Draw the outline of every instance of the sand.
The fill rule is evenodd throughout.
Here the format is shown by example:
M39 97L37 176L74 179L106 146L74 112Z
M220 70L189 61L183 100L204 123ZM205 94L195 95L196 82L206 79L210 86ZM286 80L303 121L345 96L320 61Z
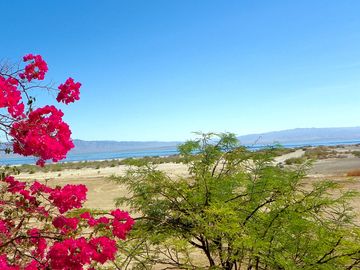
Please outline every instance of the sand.
M116 167L111 167L96 169L86 168L74 170L65 170L58 172L38 172L30 174L26 173L22 173L16 177L17 179L30 181L31 180L38 180L42 182L47 181L50 186L55 186L57 185L62 186L68 184L85 184L88 189L88 194L87 192L88 199L84 206L85 207L94 208L98 208L106 210L113 209L115 206L114 200L120 196L129 194L125 187L117 184L109 180L110 177L115 175L119 176L124 175L129 166L121 165ZM184 164L167 163L158 165L159 169L164 171L174 178L187 176L187 168Z
M39 172L31 174L23 173L16 177L22 180L38 180L42 181L47 180L50 186L70 184L85 184L88 188L88 200L84 206L91 208L98 208L106 210L113 209L115 205L114 201L117 197L128 194L126 188L115 183L109 180L109 177L113 175L123 175L128 167L124 165L119 166L96 169L87 168L70 170L64 170L60 172ZM309 183L316 181L328 179L339 183L343 190L351 189L360 191L360 176L354 177L348 177L347 172L356 169L360 169L360 158L355 157L348 151L359 150L360 146L347 146L334 149L343 155L342 157L325 159L316 161L308 173L306 181ZM182 164L168 163L156 166L161 170L167 173L172 177L185 177L188 175L186 166ZM279 163L283 163L287 158L300 157L305 153L300 149L293 152L276 158L275 162ZM354 200L353 205L360 217L360 198Z

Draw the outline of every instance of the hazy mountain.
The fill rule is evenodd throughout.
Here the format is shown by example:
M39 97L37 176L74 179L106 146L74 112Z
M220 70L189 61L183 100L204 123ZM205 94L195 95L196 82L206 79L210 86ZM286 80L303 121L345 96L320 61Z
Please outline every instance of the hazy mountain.
M251 134L238 137L242 144L254 144L255 142L258 144L270 144L276 142L283 143L288 143L303 142L307 143L323 141L326 142L343 141L360 140L360 127L346 127L344 128L301 128L278 131L256 134ZM94 141L74 140L75 148L70 152L74 154L81 153L119 152L150 150L173 149L182 142L172 142L150 141L141 142L137 141Z
M330 142L353 141L360 141L360 127L347 127L343 128L301 128L278 131L264 133L244 135L238 137L241 143L247 145L255 144L259 145L264 144L271 144L275 142L278 142L282 144L301 143L309 144L313 143ZM155 150L173 150L182 142L171 141L173 142L150 141L94 141L74 140L75 148L71 150L69 154L105 153L118 152L138 152ZM0 159L19 157L18 155L10 154L5 156L1 153ZM5 149L8 143L0 143L0 147Z
M345 127L343 128L300 128L278 131L264 133L258 134L251 134L238 137L242 144L253 144L255 141L258 144L267 144L277 142L284 144L284 143L303 142L315 142L324 141L328 142L337 141L341 141L360 140L360 127Z
M143 142L139 141L87 141L75 139L77 140L74 140L75 148L69 152L73 154L82 153L89 153L112 152L117 152L136 151L149 150L172 149L177 146L181 142L170 142L148 141Z

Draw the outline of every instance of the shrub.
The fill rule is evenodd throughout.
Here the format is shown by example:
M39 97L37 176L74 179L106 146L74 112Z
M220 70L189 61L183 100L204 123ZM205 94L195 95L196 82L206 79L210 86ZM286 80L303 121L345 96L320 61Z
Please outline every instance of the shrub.
M304 187L303 180L306 172L302 169L281 168L272 162L277 153L272 148L258 152L252 152L238 145L236 137L231 134L220 134L218 142L214 144L213 134L204 134L199 140L187 142L179 147L184 162L188 165L190 177L186 178L173 179L150 164L136 168L132 166L124 177L113 177L114 181L126 186L130 195L118 198L117 205L128 205L139 216L128 240L123 243L123 249L128 252L124 269L131 265L135 269L150 269L155 265L163 269L223 269L230 270L241 269L268 270L283 269L352 269L360 265L360 229L352 224L353 213L348 201L358 194L351 192L346 192L336 196L329 194L338 188L336 184L328 181L318 182L311 187Z
M351 153L356 157L360 158L360 151L352 151Z
M305 150L305 156L306 158L315 160L318 159L325 159L335 157L337 157L337 152L326 146L319 146L317 147L309 148Z
M302 157L292 157L294 158L290 158L285 160L285 164L287 165L302 164L306 162L306 158Z

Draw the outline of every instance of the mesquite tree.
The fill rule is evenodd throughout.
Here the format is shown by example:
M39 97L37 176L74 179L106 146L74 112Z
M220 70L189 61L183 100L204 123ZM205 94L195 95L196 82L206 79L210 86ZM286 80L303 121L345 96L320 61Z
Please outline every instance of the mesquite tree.
M81 210L83 204L86 200L87 189L85 185L68 185L52 188L38 181L28 182L17 181L10 173L12 171L2 168L0 179L0 269L24 269L28 270L43 269L96 269L115 260L118 248L116 242L117 237L124 240L134 222L128 213L117 209L107 213L91 213ZM63 112L54 106L35 107L34 99L31 95L31 91L35 88L57 92L56 100L67 104L79 100L81 84L70 78L56 89L42 83L48 70L47 64L40 55L29 54L23 57L23 63L18 65L9 65L3 64L0 70L0 127L2 142L2 152L12 152L25 156L33 156L37 158L37 163L40 167L45 165L46 160L58 161L64 159L68 151L74 147L69 126L62 120Z
M349 200L358 194L354 192L340 192L336 184L328 181L311 184L304 180L306 170L302 167L297 168L277 166L272 160L280 150L276 147L254 152L238 145L237 139L231 134L220 134L216 140L212 137L216 134L205 134L198 140L190 141L178 147L189 169L189 176L176 179L170 177L150 164L136 168L130 168L126 176L114 178L120 183L126 185L131 192L129 196L119 198L118 205L127 204L140 215L124 247L129 252L123 267L138 269L150 269L156 264L158 269L224 269L228 270L253 269L260 270L287 269L358 269L360 265L360 229L353 222L354 211L349 204Z

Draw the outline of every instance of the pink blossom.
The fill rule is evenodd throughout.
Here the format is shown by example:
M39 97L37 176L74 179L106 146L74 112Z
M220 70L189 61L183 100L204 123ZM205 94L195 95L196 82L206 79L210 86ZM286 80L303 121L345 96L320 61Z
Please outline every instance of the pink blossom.
M114 219L111 224L113 229L112 231L114 236L115 236L121 239L125 239L127 234L131 229L134 224L134 220L130 217L128 213L117 209L111 212L112 213L110 214L114 216Z
M53 106L45 106L45 107L37 109L29 113L28 118L15 123L13 125L10 131L10 135L14 138L13 148L14 152L26 156L30 156L30 155L39 157L38 164L43 166L45 160L50 159L55 162L65 158L68 151L74 147L74 145L70 137L72 135L68 125L62 120L63 113Z
M87 190L86 186L81 184L79 185L73 185L69 184L67 185L66 185L62 188L58 187L51 191L49 198L52 202L59 210L60 213L63 213L69 210L76 208L80 208L85 201L86 200L86 196Z
M99 238L94 238L89 241L89 244L94 248L94 252L92 256L93 260L94 260L103 264L104 263L108 260L113 260L115 259L115 255L117 251L116 242L112 240L107 237L97 237Z
M82 237L83 238L73 239L74 238L67 239L61 242L57 242L51 247L47 256L50 262L51 269L56 270L70 270L68 269L77 270L82 270L84 265L89 264L93 255L94 249L87 243L86 239Z
M73 79L72 78L68 78L65 83L60 85L58 88L60 91L56 99L58 102L62 102L66 104L73 102L80 99L80 91L81 83L77 82L75 83Z
M75 231L77 228L79 221L77 218L68 218L61 215L62 216L55 217L52 223L58 230L59 228L61 232L65 234L72 231Z
M39 55L27 54L29 55L24 56L23 59L24 62L30 62L25 68L24 72L19 74L20 79L24 79L26 78L29 83L32 79L43 80L48 69L47 63L43 60L41 56Z

